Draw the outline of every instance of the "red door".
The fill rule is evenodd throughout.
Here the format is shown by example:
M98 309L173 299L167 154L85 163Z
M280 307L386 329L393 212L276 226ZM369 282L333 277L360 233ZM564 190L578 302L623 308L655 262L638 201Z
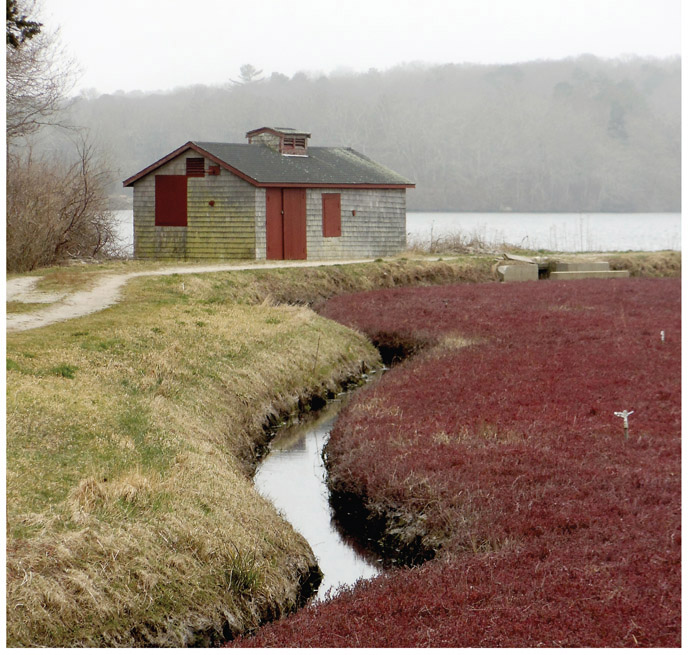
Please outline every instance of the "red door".
M307 259L306 234L306 189L298 189L288 188L283 190L284 242L284 259L293 260Z
M266 191L266 258L279 260L284 259L284 236L283 223L282 200L282 189L276 188L268 188Z
M287 188L283 189L267 188L266 193L266 259L280 259L295 260L307 258L306 232L306 190Z

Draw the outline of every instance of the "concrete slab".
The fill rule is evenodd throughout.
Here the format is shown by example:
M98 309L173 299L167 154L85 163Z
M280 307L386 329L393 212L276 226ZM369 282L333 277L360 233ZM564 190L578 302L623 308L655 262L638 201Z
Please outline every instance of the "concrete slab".
M498 277L501 282L517 282L538 280L538 268L537 264L532 264L520 263L518 264L502 264L497 267L497 271Z
M596 261L598 262L589 261L571 262L557 261L552 263L551 270L554 271L560 271L564 272L571 271L608 271L610 270L608 262Z
M580 271L556 271L550 272L549 279L556 280L562 280L583 279L594 278L601 279L624 278L630 277L630 272L627 270L616 270L612 271L608 270L592 271L578 270Z
M502 253L502 257L506 260L514 261L519 263L534 264L538 262L528 257L507 253Z

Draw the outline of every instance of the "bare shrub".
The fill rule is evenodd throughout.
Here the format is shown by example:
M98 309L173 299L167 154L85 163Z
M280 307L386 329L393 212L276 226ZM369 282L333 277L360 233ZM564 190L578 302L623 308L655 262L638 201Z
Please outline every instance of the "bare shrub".
M64 262L68 259L114 254L117 249L114 217L107 207L108 172L83 134L76 132L76 156L61 159L35 158L28 139L35 136L46 125L59 126L67 94L72 87L76 76L76 67L61 51L57 31L45 31L41 22L32 19L39 10L39 5L31 0L7 0L6 82L7 196L6 256L8 272L20 272Z
M21 272L65 262L69 259L116 254L118 248L114 215L107 208L107 192L108 174L90 146L82 140L78 143L76 160L71 163L43 158L35 160L30 153L8 157L7 174L7 212L6 251L8 272Z

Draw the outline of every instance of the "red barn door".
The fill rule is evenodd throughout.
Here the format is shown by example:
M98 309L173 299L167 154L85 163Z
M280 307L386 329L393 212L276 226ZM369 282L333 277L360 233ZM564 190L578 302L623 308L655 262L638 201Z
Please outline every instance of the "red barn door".
M284 259L284 237L283 222L282 199L282 189L276 188L268 188L266 191L266 258L279 260Z
M284 258L290 260L307 259L306 228L306 190L288 188L283 190L284 230Z
M306 228L306 190L289 188L282 189L268 188L266 192L266 259L280 259L295 260L307 258Z

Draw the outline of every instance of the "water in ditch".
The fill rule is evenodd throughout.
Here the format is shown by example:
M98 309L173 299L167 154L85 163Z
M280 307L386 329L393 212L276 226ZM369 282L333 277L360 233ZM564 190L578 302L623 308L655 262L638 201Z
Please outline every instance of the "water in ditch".
M324 576L316 598L323 599L329 590L332 594L341 584L352 584L358 580L374 577L382 571L382 563L374 555L363 552L355 543L340 532L334 520L329 503L325 469L321 454L337 415L342 406L342 398L330 403L312 419L281 430L271 444L269 453L259 465L254 478L254 483L261 494L272 502L282 515L309 542Z

